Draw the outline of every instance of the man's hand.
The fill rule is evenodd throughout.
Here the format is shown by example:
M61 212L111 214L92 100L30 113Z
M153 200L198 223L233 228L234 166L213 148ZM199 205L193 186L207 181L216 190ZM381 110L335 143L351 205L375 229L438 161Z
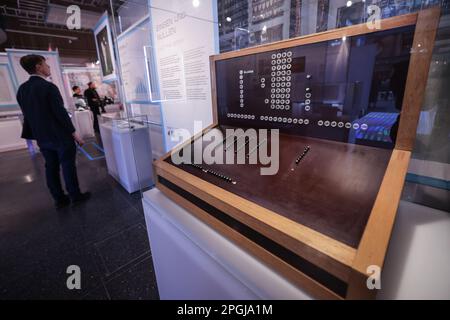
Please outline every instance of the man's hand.
M85 142L84 141L75 131L72 135L76 143L80 146L84 145Z

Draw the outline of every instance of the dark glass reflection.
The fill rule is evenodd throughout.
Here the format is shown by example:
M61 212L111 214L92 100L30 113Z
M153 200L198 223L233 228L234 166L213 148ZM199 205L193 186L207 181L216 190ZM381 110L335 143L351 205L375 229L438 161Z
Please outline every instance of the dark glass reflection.
M224 124L248 127L279 128L286 132L307 136L386 148L393 148L398 127L398 117L402 104L414 31L414 27L406 27L393 30L317 43L219 61L216 63L218 100L220 123Z

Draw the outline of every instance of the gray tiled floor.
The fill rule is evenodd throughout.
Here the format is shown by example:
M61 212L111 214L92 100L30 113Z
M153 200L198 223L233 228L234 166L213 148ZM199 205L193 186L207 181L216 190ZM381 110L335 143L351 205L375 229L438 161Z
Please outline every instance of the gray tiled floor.
M33 157L25 150L0 153L0 299L158 299L158 294L139 193L130 195L108 174L104 160L89 161L83 154L78 154L78 172L82 190L90 190L94 195L89 202L80 206L56 211L46 188L44 177L44 163L40 153ZM66 268L70 265L78 265L81 269L81 290L68 290L66 284L67 277Z

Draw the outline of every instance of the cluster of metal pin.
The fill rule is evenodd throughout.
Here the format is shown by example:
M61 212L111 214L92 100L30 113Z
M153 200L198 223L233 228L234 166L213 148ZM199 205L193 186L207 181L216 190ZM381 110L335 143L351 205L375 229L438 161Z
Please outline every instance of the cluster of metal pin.
M306 146L304 149L303 153L297 158L295 162L296 164L297 166L299 162L303 159L310 149L310 146Z
M217 172L213 170L207 169L206 172L217 177L222 179L226 181L231 183L236 184L236 182L234 181L229 177Z
M204 172L213 175L226 181L233 184L236 184L236 181L234 181L229 177L223 174L217 172L213 170L205 168L203 166L196 164L189 163L188 166L189 165L203 171ZM186 165L186 163L182 163L184 164Z

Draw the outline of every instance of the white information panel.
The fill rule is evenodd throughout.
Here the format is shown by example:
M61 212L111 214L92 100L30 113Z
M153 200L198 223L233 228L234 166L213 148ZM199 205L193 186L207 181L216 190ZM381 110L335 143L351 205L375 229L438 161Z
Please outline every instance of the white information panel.
M145 51L150 45L151 36L150 25L150 21L148 15L119 36L117 41L119 50L122 80L124 87L125 95L127 103L149 103L151 98L149 93L147 75Z
M61 67L60 66L59 53L56 51L42 51L32 50L10 49L6 49L8 56L9 62L16 80L18 86L28 80L30 76L21 66L20 63L21 56L22 57L29 54L34 54L43 56L46 60L46 63L50 66L51 76L46 79L54 83L58 87L63 98L65 107L68 108L69 102L65 93Z
M160 97L166 126L187 129L193 134L195 120L201 121L204 128L212 123L212 112L209 61L209 56L216 53L216 47L215 31L218 25L214 18L214 10L216 6L216 1L202 1L196 2L181 0L168 1L164 0L151 0L151 18Z

